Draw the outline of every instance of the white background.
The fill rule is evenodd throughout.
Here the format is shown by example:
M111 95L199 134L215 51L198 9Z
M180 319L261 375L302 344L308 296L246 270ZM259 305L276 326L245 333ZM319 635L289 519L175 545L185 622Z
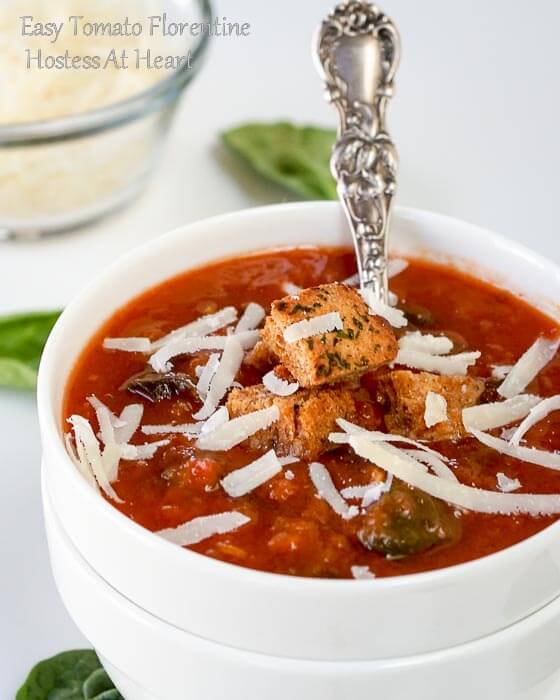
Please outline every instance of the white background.
M505 233L558 261L558 223L560 143L559 55L557 29L560 19L560 5L552 0L534 0L530 5L520 0L472 0L460 3L447 0L386 0L384 8L399 23L405 49L395 99L390 109L390 126L402 156L398 203L444 212ZM218 149L218 131L239 121L280 118L334 124L334 114L325 103L310 57L310 38L316 25L333 4L327 0L285 0L273 3L260 0L216 1L218 14L252 23L251 38L215 40L205 68L184 99L160 167L147 193L130 209L93 228L39 242L0 243L0 312L61 306L100 269L126 250L175 226L213 214L281 200L285 195L248 174ZM39 492L40 447L33 396L0 391L0 698L10 700L32 663L60 650L87 644L67 616L53 586L42 525Z

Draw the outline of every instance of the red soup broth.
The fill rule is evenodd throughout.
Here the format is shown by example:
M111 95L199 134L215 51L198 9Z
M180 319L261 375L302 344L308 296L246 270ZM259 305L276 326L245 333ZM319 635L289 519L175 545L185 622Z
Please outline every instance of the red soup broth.
M244 567L299 576L349 578L352 565L368 566L378 578L437 569L483 557L528 538L554 522L557 517L505 516L461 511L462 536L460 541L396 560L365 549L357 538L355 520L344 520L318 498L304 461L289 466L293 479L281 474L245 496L231 499L218 484L225 475L260 456L241 445L227 452L200 452L192 441L181 435L147 437L138 431L131 441L138 444L168 436L171 444L158 450L152 459L139 462L121 461L117 481L112 485L124 503L113 505L130 518L151 531L175 527L195 517L234 510L248 514L250 523L231 533L214 536L190 548L200 553ZM94 411L86 399L93 393L114 412L142 400L119 388L130 376L145 369L146 359L142 354L103 350L104 337L147 336L153 340L202 315L232 304L239 309L254 300L267 308L273 300L286 296L282 286L287 280L303 288L347 278L356 271L354 254L347 248L304 248L255 254L219 262L181 274L140 295L111 317L89 342L72 373L65 394L63 418L79 413L97 427ZM457 334L483 355L471 373L489 378L492 365L512 365L540 334L551 335L558 331L555 322L510 293L449 267L420 260L410 260L407 269L390 281L402 304L427 308L432 316L421 330ZM456 442L439 442L436 449L457 462L455 472L462 483L496 491L498 471L521 482L519 493L560 493L560 473L500 455L470 437ZM201 404L188 394L154 404L144 401L144 424L189 423ZM338 488L367 483L367 471L342 448L321 457ZM548 450L560 449L560 411L540 422L528 435L531 446ZM526 390L544 397L560 392L560 362L555 358ZM209 352L176 360L174 369L194 374L194 367L206 363ZM236 379L246 386L260 382L260 374L244 366Z

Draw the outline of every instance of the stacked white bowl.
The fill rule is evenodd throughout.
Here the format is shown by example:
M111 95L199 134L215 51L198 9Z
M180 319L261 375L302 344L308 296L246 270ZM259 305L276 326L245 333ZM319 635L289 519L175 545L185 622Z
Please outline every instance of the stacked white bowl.
M269 574L233 566L177 547L148 532L116 510L89 487L66 454L62 438L62 399L69 374L88 339L114 311L143 291L191 267L251 251L288 246L350 244L346 224L337 203L312 203L255 209L197 223L158 239L113 265L66 309L50 338L41 365L38 396L43 448L43 495L50 552L57 585L71 616L98 652L126 700L224 700L286 700L403 699L410 696L418 700L471 700L476 696L498 700L544 700L560 694L560 523L520 544L478 561L429 573L370 581L305 579ZM560 270L549 262L499 236L436 214L400 209L392 222L393 251L456 264L481 277L517 292L557 319L559 315L553 300L560 296Z

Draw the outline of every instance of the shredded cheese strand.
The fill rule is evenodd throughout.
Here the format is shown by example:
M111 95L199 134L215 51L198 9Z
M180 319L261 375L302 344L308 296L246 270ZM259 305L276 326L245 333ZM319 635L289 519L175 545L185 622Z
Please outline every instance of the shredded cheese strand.
M180 338L171 341L152 355L149 361L154 370L161 373L170 371L171 367L168 361L175 357L187 354L194 354L202 350L224 350L229 336L212 336ZM245 350L252 348L258 341L260 337L260 331L256 330L236 334L235 338Z
M522 419L539 403L541 398L526 394L521 394L505 401L482 404L462 409L462 418L463 424L466 430L476 429L485 431L504 426Z
M426 395L425 402L424 421L427 428L430 428L443 422L448 422L447 405L447 401L443 395L429 390Z
M497 390L499 394L505 398L510 398L522 392L547 364L554 358L560 345L560 337L553 339L543 337L539 337L527 351L522 356L513 367Z
M231 307L225 307L212 314L208 314L198 318L191 322L174 330L162 337L152 343L152 348L156 350L161 348L173 341L190 337L203 337L222 329L233 323L237 320L237 309Z
M519 445L520 441L531 428L545 418L551 413L560 409L560 395L556 395L543 400L532 408L527 416L522 422L512 436L509 442L513 445Z
M262 485L278 474L282 471L282 465L278 459L274 450L270 450L264 455L246 466L229 473L220 483L228 495L235 498L245 495Z
M238 333L256 329L265 318L266 313L263 307L259 304L252 302L250 302L246 308L235 329L235 333Z
M511 443L478 430L471 429L470 431L478 441L502 454L533 464L555 470L560 470L560 454L511 444Z
M460 507L479 512L504 514L525 513L532 515L539 515L560 513L560 495L509 494L483 490L443 479L426 472L410 457L404 454L397 448L387 444L374 443L363 437L352 437L350 443L356 454L392 473L398 478L412 486L422 490L431 495Z
M209 389L201 409L192 415L197 420L203 420L209 418L216 410L221 400L231 386L240 368L243 361L244 353L242 346L237 340L235 334L227 337L223 353L216 371L210 383Z
M317 462L309 464L309 471L310 477L317 491L319 497L327 502L333 510L345 520L350 519L358 515L359 511L355 506L349 506L336 488L328 471L324 465Z
M284 329L283 334L284 339L287 343L292 344L307 338L338 330L343 330L343 322L339 312L331 312L323 314L291 324Z
M438 373L442 375L466 375L468 367L475 364L481 355L480 351L459 353L454 355L431 355L427 353L408 349L400 347L397 356L392 365L403 365L412 368L430 372Z
M234 511L229 511L213 515L197 517L175 528L169 528L155 532L156 534L170 542L180 546L188 546L196 544L215 535L228 533L236 530L246 524L250 522L250 518L242 513Z
M386 304L376 297L372 289L360 289L360 294L368 307L370 315L379 316L383 318L389 322L392 327L399 328L404 327L409 323L405 315L402 311L387 304Z
M97 483L109 498L119 503L123 502L111 485L107 474L106 473L98 441L89 422L81 416L77 415L72 415L67 421L72 425L79 456L89 467L94 476Z
M274 405L273 406L253 412L242 415L229 421L210 433L200 436L196 444L199 449L214 451L226 451L239 444L260 430L263 430L267 428L280 418L280 413L278 407Z
M126 337L122 338L105 338L103 342L103 348L107 350L116 350L126 352L150 353L152 348L151 342L148 338L142 337Z

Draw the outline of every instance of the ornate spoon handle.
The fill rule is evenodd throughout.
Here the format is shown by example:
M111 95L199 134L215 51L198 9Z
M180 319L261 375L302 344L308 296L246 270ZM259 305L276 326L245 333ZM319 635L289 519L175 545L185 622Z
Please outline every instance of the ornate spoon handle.
M374 5L364 0L351 0L337 6L320 26L316 42L316 57L319 69L325 82L327 97L337 108L339 115L338 136L331 159L331 169L337 181L337 191L346 213L353 235L362 290L369 287L380 300L387 302L388 293L387 274L387 237L392 200L395 193L398 162L396 149L387 131L385 120L387 104L393 93L393 82L400 58L400 40L397 29L390 19Z

